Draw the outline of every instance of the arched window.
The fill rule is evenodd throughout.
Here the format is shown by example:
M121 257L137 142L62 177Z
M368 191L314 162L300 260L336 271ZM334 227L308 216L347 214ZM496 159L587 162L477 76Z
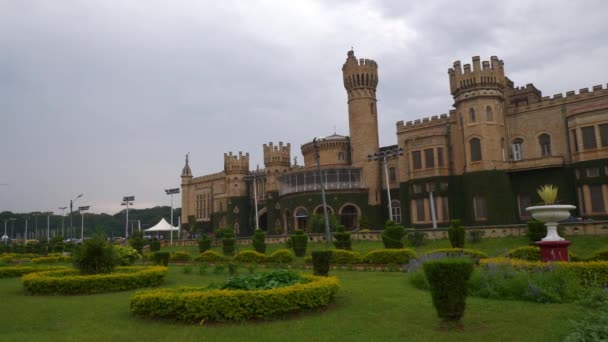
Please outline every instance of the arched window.
M471 161L478 161L482 160L481 145L480 139L477 138L473 138L469 141L470 145L470 149Z
M396 223L401 223L402 218L401 217L401 212L400 201L398 200L393 200L391 201L392 215L392 220Z
M294 213L294 215L296 223L296 228L302 230L306 230L307 226L307 224L308 214L305 208L299 207Z
M358 219L358 211L356 207L350 204L343 207L340 213L340 221L342 225L344 225L345 229L350 230L351 230L357 227Z
M476 120L476 114L474 109L472 108L470 108L469 113L470 122L475 122Z
M524 159L524 143L523 139L519 138L513 139L512 146L513 160L518 161Z
M489 121L493 121L493 112L491 107L489 106L487 106L486 109L486 120Z
M315 215L324 215L323 206L322 204L318 206L313 211ZM327 211L328 215L333 215L334 213L333 207L327 206Z
M538 139L540 147L541 155L543 157L550 156L551 154L551 138L549 134L544 133L539 136Z

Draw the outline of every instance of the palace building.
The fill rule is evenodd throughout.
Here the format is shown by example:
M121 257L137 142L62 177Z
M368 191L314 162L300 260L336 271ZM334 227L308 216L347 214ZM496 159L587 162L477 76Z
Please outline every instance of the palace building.
M359 229L362 216L371 229L381 229L388 218L410 227L448 226L450 219L461 219L466 226L480 226L522 223L530 219L524 208L540 202L535 189L544 184L558 185L560 202L577 205L576 216L594 219L608 219L608 88L599 85L548 97L531 83L518 87L505 75L504 62L493 55L488 62L474 56L470 65L456 61L448 71L450 88L454 103L449 113L416 120L396 123L396 145L380 147L376 90L379 79L378 64L371 59L357 59L350 50L341 70L348 101L349 136L334 135L300 145L304 165L292 165L291 144L263 144L264 169L250 170L248 153L224 153L224 171L194 178L187 159L182 174L182 217L185 224L192 224L193 219L205 228L232 227L242 236L252 235L257 215L260 228L271 234L283 234L297 228L308 230L310 216L323 213L319 177L325 186L328 212L349 229ZM317 169L316 152L319 156L320 174ZM257 214L254 208L254 193L257 198Z

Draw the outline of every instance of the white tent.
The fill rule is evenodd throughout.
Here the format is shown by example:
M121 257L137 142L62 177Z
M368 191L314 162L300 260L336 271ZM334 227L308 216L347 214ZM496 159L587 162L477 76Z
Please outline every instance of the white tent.
M171 226L163 217L155 226L145 230L145 232L164 232L175 231L179 231L179 227Z

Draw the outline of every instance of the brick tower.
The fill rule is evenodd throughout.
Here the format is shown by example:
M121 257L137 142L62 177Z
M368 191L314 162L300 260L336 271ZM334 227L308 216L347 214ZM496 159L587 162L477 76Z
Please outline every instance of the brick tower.
M229 153L224 153L224 170L226 175L227 193L229 197L238 197L247 196L247 187L244 178L247 174L249 170L249 153L244 154L240 151L236 156L231 152Z
M279 146L274 146L272 142L263 145L264 162L267 173L267 180L266 191L278 191L277 177L290 169L290 144L283 145L283 142L279 142Z

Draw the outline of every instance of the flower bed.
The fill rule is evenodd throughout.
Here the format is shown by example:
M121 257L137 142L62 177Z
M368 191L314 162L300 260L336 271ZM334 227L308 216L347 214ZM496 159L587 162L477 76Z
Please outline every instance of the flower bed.
M339 287L339 283L336 277L326 277L302 276L308 283L297 283L293 285L265 290L215 290L192 288L164 289L152 290L140 292L131 297L130 302L131 312L138 316L152 318L161 318L192 322L213 321L242 321L252 319L268 319L281 315L307 309L313 309L326 306L331 302Z
M22 284L26 294L35 295L59 295L86 294L121 291L145 287L158 286L164 282L168 271L167 267L158 266L150 267L133 266L129 267L117 267L114 272L105 274L85 275L81 275L77 270L71 269L38 272L25 275L22 279Z
M57 266L35 265L28 265L26 266L12 266L0 267L0 278L4 278L19 277L23 275L35 272L47 271L60 270L70 270L70 268L63 266Z

